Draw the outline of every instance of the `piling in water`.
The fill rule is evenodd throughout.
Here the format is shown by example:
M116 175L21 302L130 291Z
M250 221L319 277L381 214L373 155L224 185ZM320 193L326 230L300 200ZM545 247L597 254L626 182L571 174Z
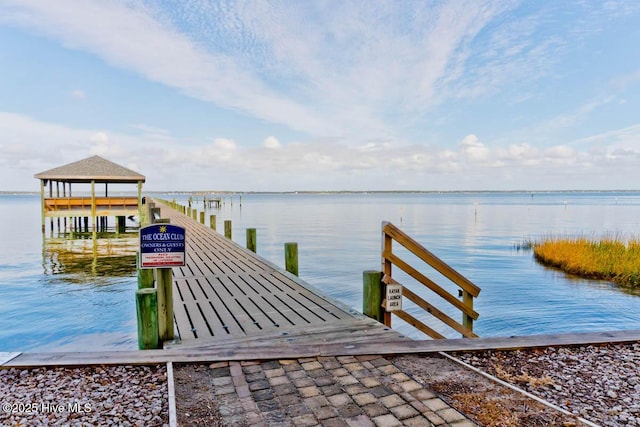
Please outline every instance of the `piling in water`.
M288 272L297 276L298 276L298 244L295 242L288 242L284 244L285 254L285 267Z

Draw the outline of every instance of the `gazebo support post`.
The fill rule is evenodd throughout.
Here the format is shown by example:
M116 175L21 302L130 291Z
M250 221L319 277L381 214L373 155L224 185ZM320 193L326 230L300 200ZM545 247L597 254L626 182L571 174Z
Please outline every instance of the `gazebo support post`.
M91 180L91 205L92 225L93 239L97 238L96 237L97 230L96 229L96 214L97 216L96 207L95 186L95 180Z
M40 186L41 206L41 216L42 214L41 220L42 232L44 235L45 231L45 219L46 215L45 206L45 194L44 196L45 188L45 180L40 180L41 184Z

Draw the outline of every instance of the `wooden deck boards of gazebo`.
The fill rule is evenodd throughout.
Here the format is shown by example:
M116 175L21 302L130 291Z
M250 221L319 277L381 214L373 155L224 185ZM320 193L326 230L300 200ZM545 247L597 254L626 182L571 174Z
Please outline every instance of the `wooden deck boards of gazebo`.
M261 337L269 339L285 339L290 342L358 342L402 339L398 333L373 320L320 294L299 278L284 271L206 226L171 208L163 205L161 209L162 217L169 219L172 224L183 226L186 230L186 266L173 269L173 285L174 317L182 348L209 348L213 344L237 340L239 344L246 337L250 341Z

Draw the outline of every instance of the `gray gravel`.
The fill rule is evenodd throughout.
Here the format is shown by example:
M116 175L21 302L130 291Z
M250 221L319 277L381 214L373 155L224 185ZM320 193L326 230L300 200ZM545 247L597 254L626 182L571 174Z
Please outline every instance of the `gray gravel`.
M0 369L0 425L5 426L159 426L168 425L168 394L166 366L125 366L103 367L18 369Z
M454 354L454 356L469 364L514 384L589 421L607 426L640 426L640 342L626 344L595 345L576 347L551 347L542 349L515 351L492 351Z

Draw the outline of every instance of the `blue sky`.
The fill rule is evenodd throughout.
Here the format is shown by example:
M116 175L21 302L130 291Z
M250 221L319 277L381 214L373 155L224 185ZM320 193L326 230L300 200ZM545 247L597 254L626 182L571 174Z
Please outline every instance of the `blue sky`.
M635 1L509 1L505 0L435 1L154 1L0 0L0 191L39 189L33 174L96 154L146 174L148 190L223 190L246 191L333 190L495 190L640 189L640 3Z

